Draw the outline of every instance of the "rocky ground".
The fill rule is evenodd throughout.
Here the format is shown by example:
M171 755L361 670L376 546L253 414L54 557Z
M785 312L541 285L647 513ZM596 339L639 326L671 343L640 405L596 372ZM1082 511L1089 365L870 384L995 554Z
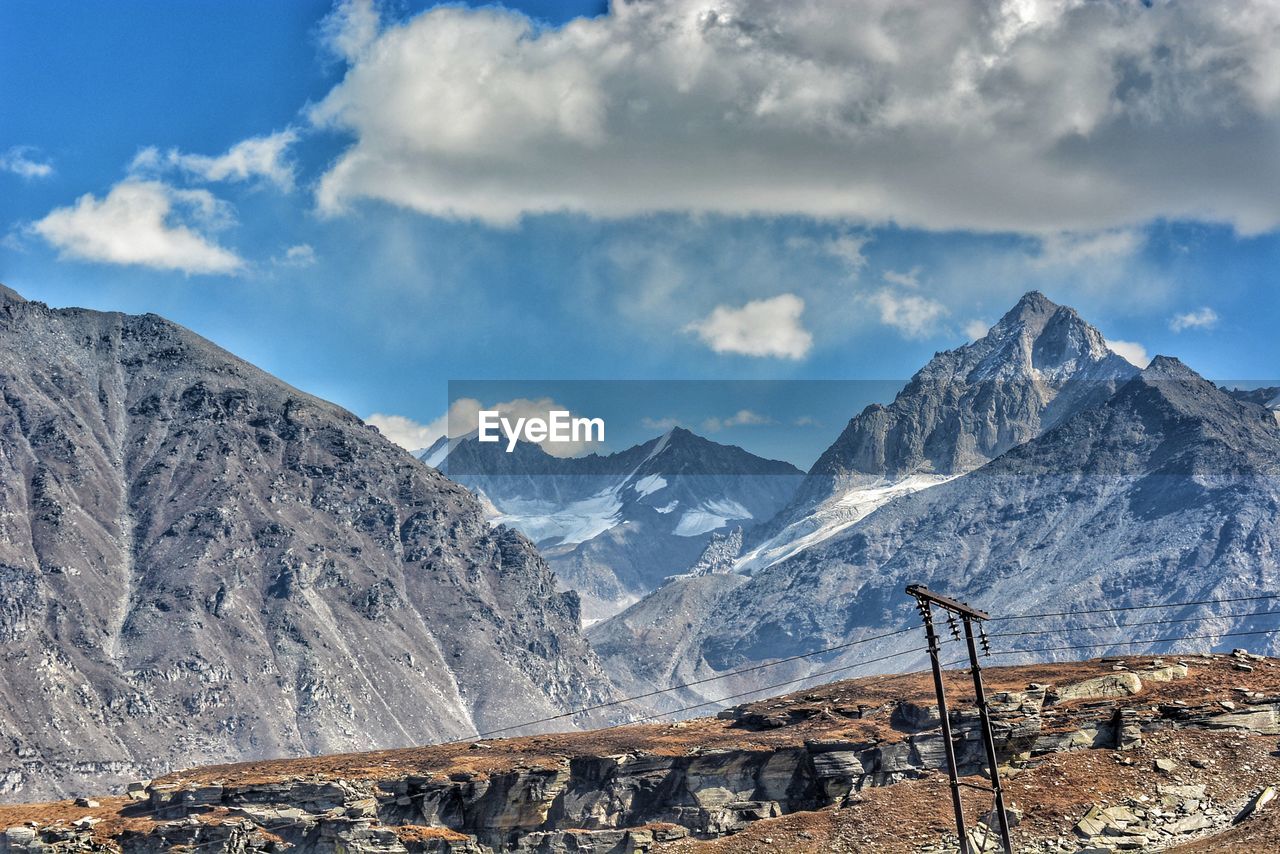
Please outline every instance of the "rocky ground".
M580 852L699 854L759 851L834 852L943 852L957 849L943 767L937 714L927 673L854 680L736 707L714 718L403 750L199 768L158 779L112 798L0 807L0 851L185 850L211 851ZM986 670L1007 797L1016 818L1015 849L1021 852L1144 851L1273 851L1280 848L1280 801L1260 806L1280 780L1280 671L1275 661L1242 653L1236 655L1113 659ZM958 756L968 783L984 783L972 695L963 671L947 674ZM971 827L990 809L991 796L965 789Z

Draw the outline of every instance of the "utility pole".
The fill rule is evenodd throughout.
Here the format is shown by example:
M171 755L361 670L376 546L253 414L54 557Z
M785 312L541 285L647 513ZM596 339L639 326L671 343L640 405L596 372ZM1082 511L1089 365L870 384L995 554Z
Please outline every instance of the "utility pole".
M906 593L916 599L925 629L941 720L941 726L961 854L973 854L966 831L960 785L973 785L960 782L942 676L942 667L939 655L940 646L933 620L932 608L936 606L945 611L954 636L959 641L959 630L955 623L955 616L960 617L963 623L982 731L983 743L990 772L991 790L994 794L995 810L1004 854L1013 854L989 711L986 700L973 625L976 621L984 652L989 653L989 644L981 623L989 619L989 615L966 604L931 591L926 586L912 584L906 588Z

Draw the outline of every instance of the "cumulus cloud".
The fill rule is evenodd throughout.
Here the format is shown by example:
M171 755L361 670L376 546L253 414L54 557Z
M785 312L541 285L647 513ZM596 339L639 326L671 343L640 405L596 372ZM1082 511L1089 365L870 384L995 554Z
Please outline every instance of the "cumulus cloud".
M914 226L1052 234L1124 227L1163 217L1227 222L1246 232L1280 225L1280 163L1275 156L1280 103L1280 5L1267 0L1232 3L1053 0L1046 2L898 0L717 0L615 0L608 15L548 29L501 7L437 6L401 22L380 22L371 2L345 3L331 19L328 40L350 65L344 78L309 114L313 123L351 133L355 140L320 181L317 204L328 213L366 197L434 215L509 223L526 213L569 210L610 217L671 210L835 216Z
M52 163L46 158L40 156L36 149L30 146L13 146L0 156L0 170L7 171L26 179L46 178L52 175L54 171Z
M751 426L766 425L774 423L772 419L748 409L742 409L727 418L710 417L704 420L701 426L705 432L718 432L724 429L741 426Z
M948 310L943 304L929 297L912 293L904 294L885 288L865 296L866 300L877 310L881 322L897 330L908 338L921 338L927 336L936 330L938 321L948 314Z
M1110 350L1139 368L1146 368L1151 359L1144 346L1139 343L1119 340L1106 339L1105 344Z
M132 173L141 175L154 174L169 170L178 170L203 181L246 181L257 177L287 191L293 188L295 169L287 154L289 148L297 139L297 132L290 128L270 135L250 138L237 143L222 155L214 156L184 153L176 149L163 152L154 147L145 148L136 155L130 167Z
M985 337L990 330L992 324L986 321L979 319L973 319L965 323L963 330L965 335L969 338L975 340Z
M684 331L694 333L715 352L737 354L759 357L776 357L796 360L804 358L812 347L812 336L800 322L806 302L794 294L786 293L770 298L751 301L740 307L718 306L705 318L686 326Z
M114 185L103 199L87 193L70 206L57 208L31 226L31 230L60 251L62 257L106 263L201 274L235 274L245 265L241 257L214 242L210 234L232 222L228 207L205 190L180 190L161 182L130 179Z
M1191 329L1209 329L1215 327L1221 319L1215 310L1206 306L1192 311L1175 315L1170 321L1169 326L1172 331L1176 333Z

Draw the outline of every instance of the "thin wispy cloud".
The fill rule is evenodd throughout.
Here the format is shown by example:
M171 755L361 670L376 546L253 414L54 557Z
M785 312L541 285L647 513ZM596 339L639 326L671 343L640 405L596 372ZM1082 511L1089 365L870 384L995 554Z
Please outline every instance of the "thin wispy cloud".
M882 277L885 282L903 287L912 288L918 288L920 285L920 274L923 268L916 266L905 272L901 272L893 270L887 270L883 272Z
M37 149L31 146L15 146L0 155L0 171L6 171L27 179L47 178L53 175L54 169L52 162L47 158L41 155Z
M163 152L155 147L144 148L136 155L130 166L130 172L137 175L148 176L176 170L198 180L209 182L263 180L285 191L292 190L295 179L295 166L288 156L288 149L299 139L296 131L289 129L277 133L241 140L221 155L213 156L185 153L173 148Z
M741 409L732 415L724 418L710 417L704 420L701 425L704 431L713 433L735 427L769 425L775 423L773 419L748 409Z
M1178 333L1188 330L1210 329L1216 327L1220 320L1218 313L1212 308L1206 306L1195 310L1175 315L1169 322L1169 327L1173 332Z

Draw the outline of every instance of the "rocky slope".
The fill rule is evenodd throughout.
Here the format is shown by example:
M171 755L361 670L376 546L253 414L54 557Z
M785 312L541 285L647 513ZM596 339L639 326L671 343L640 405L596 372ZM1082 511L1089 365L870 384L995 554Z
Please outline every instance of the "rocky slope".
M577 597L555 591L553 575L526 538L509 529L490 529L473 495L395 447L350 413L290 387L161 317L49 308L3 289L0 296L0 737L6 755L0 788L9 798L45 796L157 773L180 764L430 742L564 710L609 696L597 660L580 635Z
M189 844L211 851L524 852L751 851L944 851L950 823L940 772L944 761L930 679L918 674L855 680L741 706L710 719L398 751L194 769L156 780L129 798L0 808L0 851L30 851L57 842L63 851L111 850L158 851ZM987 670L1001 772L1022 821L1014 831L1020 851L1142 850L1226 831L1254 795L1280 776L1280 762L1270 753L1280 729L1280 677L1273 661L1242 653L1230 656L1196 655L1182 661L1143 658ZM946 675L962 773L975 776L984 768L968 674L952 671ZM979 794L965 790L972 827L990 804Z
M668 576L683 571L699 557L713 532L727 533L735 526L748 528L775 515L788 502L804 475L789 463L760 458L738 447L718 444L679 427L647 442L607 456L593 454L577 458L556 458L533 444L519 443L512 453L469 437L428 449L421 457L484 497L492 506L491 521L517 528L536 542L565 587L580 593L588 622L610 616L653 590Z

